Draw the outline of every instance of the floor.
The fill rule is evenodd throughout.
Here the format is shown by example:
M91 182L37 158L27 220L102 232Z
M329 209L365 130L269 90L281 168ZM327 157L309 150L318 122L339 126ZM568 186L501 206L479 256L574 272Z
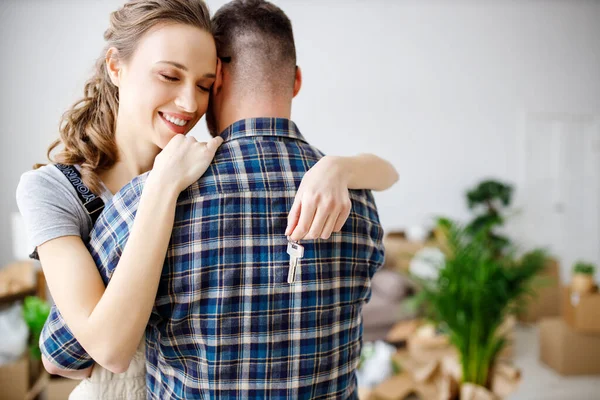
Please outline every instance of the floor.
M519 325L516 331L516 339L515 364L521 369L523 379L518 390L506 400L600 400L600 376L572 377L565 378L555 372L539 361L538 331L536 327Z

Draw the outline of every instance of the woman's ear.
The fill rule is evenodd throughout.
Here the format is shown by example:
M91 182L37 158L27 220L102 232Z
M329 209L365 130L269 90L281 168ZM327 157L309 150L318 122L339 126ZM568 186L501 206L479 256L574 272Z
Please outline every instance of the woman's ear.
M117 48L111 47L107 51L105 58L105 65L109 76L112 83L117 87L119 87L120 81L121 66L119 61Z
M294 97L298 94L301 88L302 84L302 75L301 70L299 66L296 66L296 70L294 83L293 96Z

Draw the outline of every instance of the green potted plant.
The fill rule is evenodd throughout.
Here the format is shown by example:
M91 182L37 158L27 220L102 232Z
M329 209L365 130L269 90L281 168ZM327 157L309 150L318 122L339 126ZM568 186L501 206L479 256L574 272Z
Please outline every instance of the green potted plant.
M504 257L497 257L496 248L489 245L489 238L484 230L474 234L466 228L447 219L439 219L438 228L444 232L446 258L443 264L439 266L439 273L436 279L420 281L421 290L418 296L426 318L434 322L440 330L448 335L450 342L458 349L462 371L462 383L468 383L491 389L491 378L496 359L507 343L507 338L499 327L532 290L532 279L545 267L546 255L541 249L533 251L517 258L514 253L506 251Z
M589 293L593 292L596 286L594 281L595 267L593 264L580 261L574 265L571 283L571 289L575 292L582 294Z
M47 318L50 312L50 306L43 300L36 296L29 296L25 298L23 308L23 317L30 330L30 342L29 346L30 356L33 360L41 360L41 352L38 344L41 332Z

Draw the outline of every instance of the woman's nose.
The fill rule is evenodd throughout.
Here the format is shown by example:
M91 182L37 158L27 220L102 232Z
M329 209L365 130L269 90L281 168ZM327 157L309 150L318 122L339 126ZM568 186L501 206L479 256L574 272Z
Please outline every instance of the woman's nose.
M190 113L195 113L198 107L198 103L196 99L196 87L189 88L191 87L183 87L175 100L175 104L183 111Z

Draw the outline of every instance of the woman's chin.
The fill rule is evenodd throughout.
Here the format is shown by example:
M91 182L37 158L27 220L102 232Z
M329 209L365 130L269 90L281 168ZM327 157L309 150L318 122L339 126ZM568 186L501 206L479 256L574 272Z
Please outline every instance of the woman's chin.
M165 148L170 141L176 136L178 135L178 134L171 132L170 132L166 134L162 134L159 139L157 145L161 150Z

